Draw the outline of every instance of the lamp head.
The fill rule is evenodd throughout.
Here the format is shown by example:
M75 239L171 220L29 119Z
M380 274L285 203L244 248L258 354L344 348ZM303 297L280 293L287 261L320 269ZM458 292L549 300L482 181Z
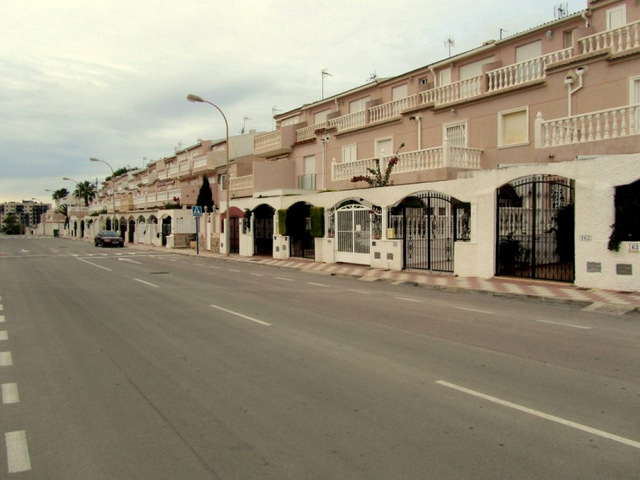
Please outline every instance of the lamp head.
M193 102L204 102L204 100L199 96L192 94L190 94L186 97L188 101Z

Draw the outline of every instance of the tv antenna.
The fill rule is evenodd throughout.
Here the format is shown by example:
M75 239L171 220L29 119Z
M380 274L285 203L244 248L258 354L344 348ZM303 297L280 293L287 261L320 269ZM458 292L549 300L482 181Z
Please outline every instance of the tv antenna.
M276 114L281 112L283 110L278 109L277 106L273 106L275 107L272 107L272 111L273 127L275 130L275 118Z
M247 116L246 115L243 119L243 126L240 132L242 134L244 134L245 133L246 123L248 121L253 120Z
M451 57L451 50L454 45L455 45L455 41L453 37L451 36L450 36L445 39L444 44L445 47L448 48L448 56Z
M560 3L555 5L554 8L554 17L555 19L559 19L564 17L568 15L568 3L564 2L566 3Z
M322 99L324 99L324 80L325 76L333 76L333 75L329 73L327 68L323 68L321 73L322 79Z
M377 80L377 74L375 71L372 73L370 73L370 75L366 82L369 83L378 81Z

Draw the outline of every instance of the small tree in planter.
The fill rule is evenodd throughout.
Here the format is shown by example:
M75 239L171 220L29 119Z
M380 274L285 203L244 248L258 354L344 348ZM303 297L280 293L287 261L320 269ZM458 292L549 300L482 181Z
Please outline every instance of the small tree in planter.
M398 155L399 151L404 147L404 143L402 143L396 152L395 156L394 156L389 159L386 167L384 173L381 170L380 163L380 159L376 158L375 160L376 168L367 168L367 171L372 175L361 175L352 177L351 182L354 183L364 181L368 183L370 187L382 187L392 185L393 183L390 179L390 175L395 165L399 162Z

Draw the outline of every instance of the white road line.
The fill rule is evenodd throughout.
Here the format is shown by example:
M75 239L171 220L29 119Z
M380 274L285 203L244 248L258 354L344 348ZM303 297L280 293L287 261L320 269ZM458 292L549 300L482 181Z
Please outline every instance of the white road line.
M489 311L462 307L454 307L457 309L461 310L474 312L479 313L488 314L490 315L495 313L491 311Z
M354 289L348 289L347 291L356 293L365 295L369 295L373 292L360 290Z
M420 303L422 302L420 300L404 297L395 297L396 299L405 301L409 302Z
M214 308L225 312L242 318L246 319L264 326L271 326L271 324L262 321L249 316L244 315L240 313L215 305L211 304L210 306Z
M12 356L11 352L0 352L0 367L11 366L13 365Z
M26 435L25 431L5 432L5 439L7 455L7 459L8 473L16 473L31 470L31 464L28 449Z
M0 341L4 341L8 340L8 332L6 331L0 331Z
M135 261L128 258L118 258L118 261L131 262L129 263L139 264L140 266L141 262Z
M568 324L563 323L544 320L536 320L537 322L556 325L573 328L589 330L592 329L591 327L581 326L580 325Z
M276 279L284 281L293 281L293 279L284 277L275 277Z
M435 383L485 400L510 408L532 415L575 429L580 430L610 440L638 449L640 449L640 442L629 439L600 430L596 429L571 421L510 402L472 390L440 380Z
M310 285L321 287L330 287L330 285L318 283L310 282L307 283Z
M236 273L241 273L241 270L235 269L227 269L227 271L228 271Z
M3 304L0 304L0 311L3 311L4 309Z
M215 269L221 269L221 267L217 266L210 266L210 268Z
M259 277L263 277L264 275L265 274L255 273L251 273L251 275Z
M140 279L135 278L134 280L136 281L144 284L155 288L159 288L159 286L145 281Z
M7 384L2 384L1 388L2 394L2 400L3 404L10 404L19 403L19 396L18 392L17 383L5 383Z
M4 315L0 315L0 323L5 323L6 319L5 321L5 317Z
M90 262L84 259L80 258L77 257L78 260L86 263L91 265L108 271L112 271L112 270L106 267Z

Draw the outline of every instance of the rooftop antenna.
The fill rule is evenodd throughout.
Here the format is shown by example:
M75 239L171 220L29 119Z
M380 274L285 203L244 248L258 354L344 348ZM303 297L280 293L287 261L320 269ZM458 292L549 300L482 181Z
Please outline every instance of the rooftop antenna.
M455 41L453 37L451 36L450 36L445 39L444 44L448 49L448 54L450 58L451 56L451 50L454 45L455 45Z
M327 68L323 68L321 73L322 79L322 101L324 98L324 80L325 76L333 76L333 75L329 73Z
M500 32L499 37L501 41L503 38L503 34L507 32L508 32L508 30L501 28L500 27Z
M370 73L370 75L366 82L369 83L378 81L377 80L377 74L375 70L374 71L373 73Z
M246 115L243 119L243 126L240 133L243 134L245 133L246 123L248 121L253 120L247 116Z
M277 113L281 112L283 110L278 109L277 106L273 106L275 107L272 107L272 113L273 125L274 130L275 128L275 118L273 118L274 117L275 117Z
M555 5L554 8L554 17L555 19L559 19L564 17L569 14L568 13L568 3L564 2L566 3L560 3Z

